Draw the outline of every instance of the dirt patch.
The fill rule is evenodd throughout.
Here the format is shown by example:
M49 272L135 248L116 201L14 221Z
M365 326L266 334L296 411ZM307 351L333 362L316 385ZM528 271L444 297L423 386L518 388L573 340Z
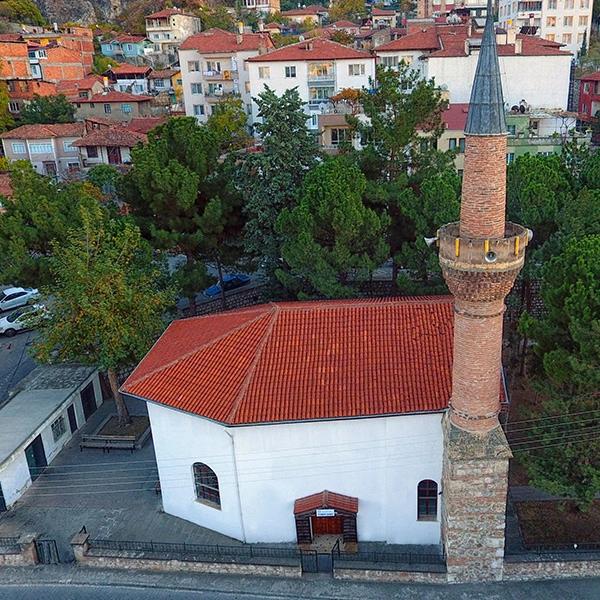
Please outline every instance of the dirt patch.
M595 500L587 512L580 512L576 510L575 502L569 501L546 501L516 502L515 505L525 545L550 544L600 543L600 500Z
M143 433L150 425L149 418L146 416L131 416L131 423L127 425L122 425L120 424L117 416L112 416L97 433L97 435L124 436L135 436L136 439L140 437Z

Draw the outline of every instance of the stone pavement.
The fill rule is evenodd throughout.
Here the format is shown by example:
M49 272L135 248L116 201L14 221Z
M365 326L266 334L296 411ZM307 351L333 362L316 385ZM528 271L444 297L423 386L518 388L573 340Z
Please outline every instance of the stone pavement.
M92 592L106 586L114 586L115 592L126 587L152 589L155 594L151 597L168 599L179 597L176 591L193 590L200 592L199 597L213 600L217 598L253 599L352 600L583 600L597 600L600 596L600 579L592 579L534 582L446 585L439 586L380 583L362 583L337 581L327 577L302 578L294 580L237 576L177 573L173 574L133 571L119 571L86 569L70 565L40 566L33 568L0 568L0 597L5 597L2 590L9 591L16 586L25 589L46 584L87 585L90 593L76 598L110 598L114 600L131 597L125 594L96 595ZM65 586L62 594L58 593L49 597L63 600L70 598ZM47 597L28 595L27 598L38 598ZM155 593L162 588L164 595ZM11 593L10 598L20 598Z
M0 515L0 537L17 535L26 532L57 539L61 560L73 560L69 540L84 524L92 537L119 540L177 542L230 545L240 542L183 520L163 513L160 498L155 491L157 476L155 457L151 439L141 450L132 453L121 450L104 453L98 449L79 450L80 434L92 432L114 409L114 402L106 402L61 452L45 473L38 478L11 510ZM145 414L145 404L133 402L129 403L131 414Z

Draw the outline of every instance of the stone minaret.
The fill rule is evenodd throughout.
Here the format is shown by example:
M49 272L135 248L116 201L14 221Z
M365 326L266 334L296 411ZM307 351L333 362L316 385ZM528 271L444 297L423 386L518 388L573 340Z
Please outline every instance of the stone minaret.
M524 261L524 251L528 241L528 229L505 221L506 163L507 137L504 107L491 4L488 0L488 14L472 90L466 129L466 148L462 192L460 222L446 225L438 231L440 261L444 277L455 300L453 387L449 411L445 424L444 459L442 494L442 533L450 581L493 580L502 578L508 463L511 453L498 419L500 407L502 331L505 300Z

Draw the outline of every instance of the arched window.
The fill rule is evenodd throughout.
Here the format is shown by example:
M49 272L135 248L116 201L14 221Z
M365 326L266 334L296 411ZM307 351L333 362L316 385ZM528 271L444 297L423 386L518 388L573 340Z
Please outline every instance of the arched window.
M194 480L197 499L201 501L217 508L221 507L218 479L214 471L207 465L203 463L194 463L193 468Z
M417 495L417 516L418 520L429 521L433 521L437 519L438 487L436 482L432 480L423 480L418 484Z

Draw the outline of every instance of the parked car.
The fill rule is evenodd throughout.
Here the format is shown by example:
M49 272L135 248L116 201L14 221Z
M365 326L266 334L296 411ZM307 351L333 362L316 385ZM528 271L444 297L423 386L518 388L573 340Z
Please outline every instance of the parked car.
M239 273L235 273L231 274L227 274L223 276L224 288L227 291L244 286L251 282L251 277L245 274ZM221 288L220 283L217 283L204 290L203 294L208 297L213 297L218 296L221 292Z
M1 312L29 304L35 301L39 296L38 289L17 287L11 287L0 291L0 312Z
M40 321L47 317L47 310L44 305L36 304L32 306L29 306L16 310L9 315L0 319L0 334L10 337L14 336L17 332L32 329L39 325Z

